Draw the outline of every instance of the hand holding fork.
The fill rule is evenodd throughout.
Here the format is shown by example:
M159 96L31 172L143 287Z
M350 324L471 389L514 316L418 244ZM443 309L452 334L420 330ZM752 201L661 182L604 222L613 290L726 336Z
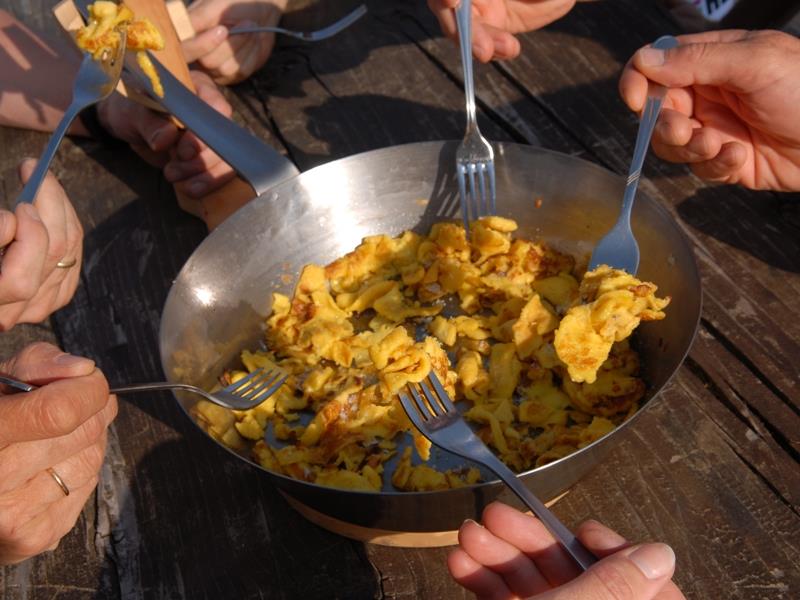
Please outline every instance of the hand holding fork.
M121 74L126 44L126 32L121 28L119 45L112 50L106 50L99 60L94 59L90 53L85 52L73 86L73 97L62 118L52 135L33 173L17 199L17 203L25 202L32 203L45 176L50 163L63 138L72 122L82 110L108 97L116 87Z

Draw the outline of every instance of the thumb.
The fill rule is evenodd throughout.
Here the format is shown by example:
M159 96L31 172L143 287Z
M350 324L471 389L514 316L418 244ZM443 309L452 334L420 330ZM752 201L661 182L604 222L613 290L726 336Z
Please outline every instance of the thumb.
M675 556L673 550L667 545L660 543L654 543L630 547L604 558L575 579L551 591L541 595L537 600L565 600L577 598L584 600L652 600L669 583L675 567Z
M0 369L17 379L39 385L57 379L90 375L95 369L95 364L93 360L64 353L60 348L45 342L35 342L25 347L16 355L0 364Z
M724 87L736 91L749 79L752 73L752 45L744 41L745 32L725 32L740 34L740 39L730 38L723 41L700 39L693 43L683 43L674 49L662 50L649 46L642 48L635 53L632 59L633 66L651 80L668 87L687 87L693 85L708 85Z

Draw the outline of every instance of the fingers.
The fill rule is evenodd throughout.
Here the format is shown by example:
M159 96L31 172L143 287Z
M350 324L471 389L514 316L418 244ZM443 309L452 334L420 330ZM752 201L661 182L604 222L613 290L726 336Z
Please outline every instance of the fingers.
M502 600L512 598L513 594L501 576L478 562L460 548L450 553L447 560L448 569L455 581L474 594L481 600Z
M702 126L699 122L676 111L664 110L654 132L652 143L655 154L665 160L678 163L688 163L697 175L709 180L736 183L736 178L748 159L748 149L738 141L725 140L718 129Z
M71 457L80 455L83 461L85 451L94 447L104 448L107 428L117 414L117 402L115 397L109 397L105 406L101 411L89 418L73 431L66 435L49 439L14 443L0 450L0 495L6 494L13 490L21 488L39 472L58 465ZM72 485L83 484L79 479L80 470L69 464L64 468L57 469L62 478ZM79 461L78 466L84 464Z
M541 600L564 600L578 598L589 600L650 600L657 597L669 585L675 566L675 554L669 546L659 543L639 545L624 549L601 560L576 578L553 590L541 595Z
M36 207L27 203L21 203L15 210L16 231L14 241L6 248L0 273L0 304L9 304L28 300L36 294L43 278L49 240L47 229L40 216Z
M0 403L0 446L10 443L57 437L68 434L105 407L108 401L108 384L100 371L94 369L89 374L58 379L30 392L23 392L6 395ZM66 370L79 372L85 370L92 362L65 354L52 358L46 371ZM15 369L12 361L9 374L15 378L35 381L40 378L25 377L25 369Z
M445 36L454 40L457 36L457 27L453 11L458 5L461 0L428 0L428 6L437 18Z
M174 144L180 134L177 127L172 123L167 115L153 111L114 92L107 100L98 104L98 117L105 129L113 136L130 144L133 150L149 163L155 165L163 164L163 153Z
M486 567L501 577L512 594L522 597L528 597L545 591L551 587L548 582L539 570L533 560L514 545L474 522L468 521L459 529L459 543L463 551L478 564ZM504 510L501 518L507 516Z
M176 190L192 198L198 199L220 188L233 179L237 173L226 163L220 160L216 164L197 175L175 184ZM195 213L186 207L182 206L186 211Z
M201 71L194 70L189 72L196 89L198 97L208 104L217 111L227 117L231 117L233 112L232 107L225 97L223 93L207 74Z
M227 39L228 35L228 29L221 25L206 30L196 29L199 33L194 37L183 41L181 45L184 56L187 63L192 63L209 54Z
M15 564L49 549L54 549L58 543L74 526L87 500L97 485L96 475L86 484L71 491L70 495L64 497L50 505L48 509L23 525L16 523L9 527L0 518L0 564Z
M742 85L746 87L753 81L752 59L753 49L749 44L737 43L748 39L749 31L730 30L678 37L680 45L673 49L661 50L647 46L637 51L631 59L631 65L649 79L668 87L686 87L692 85L711 85L724 87L743 92Z
M16 230L16 218L13 213L7 210L0 209L0 248L4 248L13 241Z
M537 568L548 582L553 585L559 585L578 575L579 571L577 566L539 520L499 502L494 502L485 509L483 515L483 524L492 534L517 548L524 554L533 560Z

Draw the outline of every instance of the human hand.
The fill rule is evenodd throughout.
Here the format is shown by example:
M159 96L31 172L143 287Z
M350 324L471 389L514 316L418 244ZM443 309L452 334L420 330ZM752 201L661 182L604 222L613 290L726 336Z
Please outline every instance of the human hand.
M20 203L14 213L0 209L0 247L5 248L0 269L0 331L6 331L18 323L37 323L43 321L54 311L64 306L71 300L79 281L82 256L83 228L65 192L53 175L48 172L40 187L34 204ZM34 170L37 161L29 158L21 163L19 171L23 183L27 182ZM73 266L57 267L60 262Z
M107 427L117 413L116 397L109 396L107 381L91 360L66 354L51 344L37 343L29 346L10 359L0 363L0 372L41 387L30 392L2 393L0 405L0 565L17 563L48 549L54 549L60 540L74 525L86 501L96 486L105 451ZM70 492L67 496L48 469L59 476Z
M640 112L644 106L649 82L659 83L670 88L652 138L653 151L662 159L689 164L693 172L706 179L728 183L737 183L752 189L768 189L780 191L800 191L800 124L793 113L800 100L796 66L800 63L800 40L790 35L775 31L727 30L679 36L680 46L665 52L648 47L640 49L626 65L619 85L622 98L633 111Z
M577 536L588 549L602 559L583 573L538 519L495 501L483 510L483 527L473 521L466 521L459 530L459 547L448 556L448 567L454 579L482 600L499 600L525 598L540 600L569 600L575 598L598 600L681 600L685 597L671 581L676 557L669 546L657 543L633 546L616 533L595 521L587 521L578 528Z
M194 199L198 199L222 187L236 175L232 167L225 162L209 147L193 133L187 130L180 133L174 145L170 150L168 162L164 166L164 177L172 183L179 194L179 201L186 197ZM210 77L204 72L194 70L190 72L198 96L218 112L228 118L232 117L232 108ZM193 214L197 214L195 210L182 204L183 209Z
M233 170L201 140L192 132L179 129L168 114L154 111L115 92L110 98L98 105L98 118L105 129L113 136L128 143L147 163L164 169L165 178L186 194L193 197L199 197L222 186L235 175ZM190 71L190 75L199 98L227 117L232 116L232 108L222 93L206 74L198 71Z
M472 0L472 19L472 48L475 58L484 63L494 59L502 60L515 58L520 52L520 45L514 34L535 30L556 20L567 13L575 4L577 0ZM454 40L458 38L457 28L453 9L460 5L461 0L428 0L428 5L437 17L446 36Z
M276 26L289 0L252 0L246 3L236 3L232 0L197 0L188 7L189 16L196 33L195 37L182 42L184 57L188 63L195 62L212 77L217 84L226 85L240 82L248 77L266 62L274 46L276 36L272 33L246 34L228 36L228 28L239 25L262 26Z

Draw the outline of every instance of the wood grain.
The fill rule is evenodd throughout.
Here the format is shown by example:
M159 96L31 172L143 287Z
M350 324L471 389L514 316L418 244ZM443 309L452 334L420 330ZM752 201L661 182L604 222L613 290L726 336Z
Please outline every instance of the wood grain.
M702 272L705 300L700 331L689 357L672 382L619 439L606 462L576 485L553 509L571 527L588 518L600 519L632 540L662 540L673 546L679 559L675 579L690 598L789 599L800 597L800 472L798 468L800 321L800 200L795 196L748 192L736 187L707 185L683 169L648 157L641 189L667 208L691 240ZM360 544L324 531L300 517L258 473L207 442L168 396L122 398L99 491L58 551L0 571L0 595L8 600L50 598L468 598L446 573L446 549L402 549ZM237 119L304 169L360 151L411 141L461 138L464 120L459 59L455 46L441 35L423 0L369 3L369 14L339 37L313 45L282 38L268 64L251 80L226 91ZM170 185L128 151L110 153L91 141L67 141L52 165L80 213L87 233L83 282L73 302L52 320L52 328L23 328L0 337L4 353L38 336L54 338L70 351L94 357L112 382L153 380L162 377L157 348L159 314L172 279L204 235L203 223L177 210ZM633 148L637 123L618 98L615 80L634 49L677 27L655 4L623 1L582 3L561 22L522 37L523 55L513 62L476 66L480 126L489 138L535 144L582 157L624 174ZM17 182L13 170L19 153L38 154L47 136L0 128L0 158L3 195L8 198ZM332 22L356 3L292 2L282 25L309 30ZM39 21L46 4L1 0L21 15Z

